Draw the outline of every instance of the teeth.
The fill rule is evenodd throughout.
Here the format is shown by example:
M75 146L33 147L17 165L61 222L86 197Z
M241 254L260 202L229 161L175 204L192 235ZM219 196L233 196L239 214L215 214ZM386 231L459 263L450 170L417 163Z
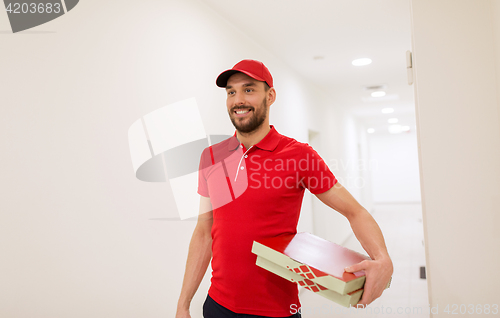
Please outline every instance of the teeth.
M249 112L249 110L237 110L236 113L239 114L243 114Z

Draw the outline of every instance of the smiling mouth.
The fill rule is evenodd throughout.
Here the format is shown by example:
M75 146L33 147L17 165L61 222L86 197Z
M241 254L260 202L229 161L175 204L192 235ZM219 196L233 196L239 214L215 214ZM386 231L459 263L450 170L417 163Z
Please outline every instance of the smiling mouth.
M251 108L247 108L243 109L239 108L240 109L236 109L232 112L234 112L234 114L239 115L244 115L248 113L253 110Z

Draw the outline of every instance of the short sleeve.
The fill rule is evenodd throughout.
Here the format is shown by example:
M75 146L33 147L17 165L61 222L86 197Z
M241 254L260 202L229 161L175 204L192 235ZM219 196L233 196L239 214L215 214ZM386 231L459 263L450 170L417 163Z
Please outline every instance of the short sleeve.
M208 169L211 165L211 161L210 152L209 148L205 148L200 158L200 161L198 173L198 188L197 192L202 196L207 197L209 197L209 194L207 180L207 173Z
M299 165L301 178L301 182L312 194L319 194L325 192L334 186L337 182L337 180L325 162L313 148L307 144L302 144L301 161L306 164Z

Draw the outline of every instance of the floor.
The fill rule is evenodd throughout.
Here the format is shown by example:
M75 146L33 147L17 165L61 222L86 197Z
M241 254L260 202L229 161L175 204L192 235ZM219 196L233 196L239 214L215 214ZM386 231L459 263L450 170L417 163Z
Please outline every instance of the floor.
M425 265L425 258L421 204L380 204L375 206L373 216L381 228L385 238L388 249L394 264L394 272L391 287L385 291L383 295L365 309L351 309L343 307L309 291L304 289L299 292L302 306L301 310L303 318L336 317L348 317L429 318L429 305L426 280L420 278L420 267ZM347 247L366 254L357 240L353 235L343 244Z

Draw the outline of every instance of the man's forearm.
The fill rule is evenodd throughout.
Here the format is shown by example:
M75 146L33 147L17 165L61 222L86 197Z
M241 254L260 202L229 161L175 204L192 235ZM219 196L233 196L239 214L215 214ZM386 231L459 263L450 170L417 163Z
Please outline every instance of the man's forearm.
M209 232L197 226L194 232L190 243L188 255L182 288L178 303L178 309L188 310L192 299L200 284L206 271L212 256L211 248L212 240Z
M378 225L373 218L352 196L344 187L338 185L323 193L316 195L320 200L345 216L348 220L355 235L362 246L372 259L371 261L366 260L348 267L345 270L349 272L354 272L364 270L366 275L366 281L362 298L358 304L362 305L367 305L380 296L390 280L393 272L393 265L388 253L382 233Z
M386 259L390 260L383 235L377 223L365 208L361 208L359 212L351 214L348 219L352 229L356 237L364 249L372 259Z
M372 259L379 259L384 257L388 257L387 249L385 243L382 233L378 225L368 211L361 206L344 187L337 183L336 185L326 192L316 195L322 202L339 212L347 218L355 235L362 246Z

